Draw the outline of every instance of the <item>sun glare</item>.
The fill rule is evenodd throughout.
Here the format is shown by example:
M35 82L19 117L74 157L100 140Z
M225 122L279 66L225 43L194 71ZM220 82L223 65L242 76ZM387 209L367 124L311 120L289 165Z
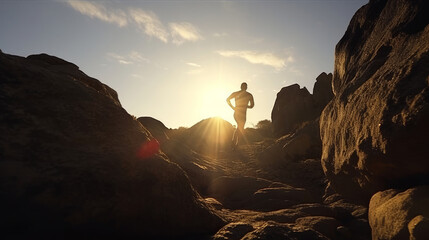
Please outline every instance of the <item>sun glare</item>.
M226 99L229 95L228 88L218 85L214 85L216 86L212 86L205 91L204 92L202 97L204 106L206 106L206 109L202 116L203 118L212 117L219 117L230 122L231 122L231 117L233 113L232 109L226 104Z

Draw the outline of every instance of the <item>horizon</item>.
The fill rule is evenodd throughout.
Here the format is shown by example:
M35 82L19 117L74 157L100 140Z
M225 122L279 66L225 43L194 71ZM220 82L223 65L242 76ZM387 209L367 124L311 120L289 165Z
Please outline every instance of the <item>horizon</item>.
M23 56L44 53L58 57L75 64L86 74L99 80L117 91L123 108L130 114L138 117L149 116L162 122L169 128L190 127L204 119L218 116L234 125L233 112L227 104L225 99L233 92L239 90L242 82L248 82L248 90L255 97L255 107L248 110L246 127L254 127L260 120L271 119L271 113L277 93L284 87L296 83L312 92L316 77L322 72L333 73L335 46L344 34L354 13L368 1L359 0L347 1L187 1L147 1L143 2L127 1L53 1L1 1L0 6L0 48L4 53Z

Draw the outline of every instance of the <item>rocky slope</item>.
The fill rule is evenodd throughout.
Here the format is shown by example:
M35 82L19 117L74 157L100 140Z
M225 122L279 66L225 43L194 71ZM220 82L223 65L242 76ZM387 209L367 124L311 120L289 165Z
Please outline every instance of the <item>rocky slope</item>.
M2 236L13 238L75 239L85 236L91 238L111 238L134 237L145 238L166 236L171 237L206 235L214 232L222 226L223 222L204 202L191 185L186 173L155 148L145 146L151 142L150 133L121 107L115 91L80 71L76 65L46 54L30 56L26 58L0 53L0 139L0 210L2 217L0 221Z

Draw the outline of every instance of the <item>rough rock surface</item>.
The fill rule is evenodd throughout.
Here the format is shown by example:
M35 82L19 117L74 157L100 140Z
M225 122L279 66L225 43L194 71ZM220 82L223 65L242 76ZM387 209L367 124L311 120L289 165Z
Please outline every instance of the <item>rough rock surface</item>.
M385 239L410 239L410 234L411 232L414 239L427 239L429 231L428 227L429 208L428 204L429 200L429 186L420 186L403 191L392 189L376 193L371 199L369 207L369 223L372 229L372 240Z
M95 79L88 77L74 65L58 58L43 54L24 58L1 53L0 58L0 143L0 210L2 217L0 221L2 235L14 238L42 238L46 239L77 238L84 235L89 238L98 238L168 236L184 236L216 232L222 225L222 220L211 211L194 190L184 172L175 164L170 162L163 153L154 151L152 156L147 155L144 159L137 156L143 145L149 141L148 131L121 107L115 91Z
M355 199L361 198L366 201L377 191L389 188L406 187L423 184L429 180L429 149L426 144L429 133L429 29L428 1L420 0L413 1L401 0L379 0L371 2L360 9L353 17L345 34L336 47L333 86L335 97L325 108L320 118L321 135L323 146L322 163L325 173L333 188L344 195Z

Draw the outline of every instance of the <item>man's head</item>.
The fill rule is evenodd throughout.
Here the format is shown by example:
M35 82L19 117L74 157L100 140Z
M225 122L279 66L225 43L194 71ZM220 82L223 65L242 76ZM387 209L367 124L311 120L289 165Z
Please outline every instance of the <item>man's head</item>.
M241 90L245 91L246 89L247 91L247 83L243 82L241 85Z

